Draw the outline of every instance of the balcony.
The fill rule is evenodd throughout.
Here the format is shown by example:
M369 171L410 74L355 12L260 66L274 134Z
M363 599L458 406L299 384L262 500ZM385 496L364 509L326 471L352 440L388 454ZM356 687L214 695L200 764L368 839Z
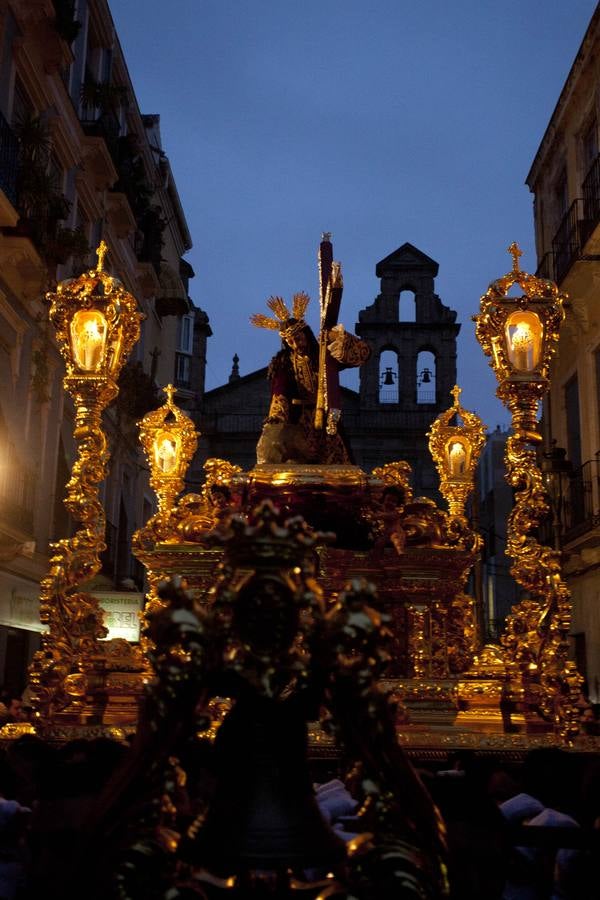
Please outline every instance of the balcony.
M87 137L103 138L108 148L113 161L118 158L118 144L120 129L120 125L118 117L112 110L106 110L97 115L95 109L84 106L80 120L81 127Z
M104 138L100 136L86 133L82 143L85 170L91 174L95 189L101 191L112 188L119 177L107 144Z
M124 193L118 192L109 192L106 197L106 203L107 213L110 224L114 229L119 238L125 238L134 233L137 227L136 220L127 197Z
M600 458L588 461L580 467L570 472L561 472L560 477L560 482L557 486L555 500L563 543L567 545L590 533L600 525Z
M600 261L600 242L596 235L597 227L600 223L600 154L592 164L582 184L582 196L575 199L563 217L552 240L552 250L544 255L538 267L537 274L555 281L560 284L567 276L577 261Z
M600 155L594 161L582 184L583 202L583 221L588 224L583 236L584 242L590 237L595 227L600 221Z
M563 218L555 235L552 242L554 257L554 266L555 278L558 283L562 282L575 262L582 258L585 242L593 227L584 217L584 203L582 198L577 198L573 202Z

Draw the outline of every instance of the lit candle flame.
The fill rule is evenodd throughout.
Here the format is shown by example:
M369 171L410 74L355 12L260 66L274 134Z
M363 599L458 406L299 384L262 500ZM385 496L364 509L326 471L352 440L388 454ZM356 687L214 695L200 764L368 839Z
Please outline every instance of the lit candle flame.
M88 318L83 322L83 326L78 334L79 355L82 360L82 367L88 371L93 371L97 370L101 362L104 339L104 329L99 327L99 323L97 319L93 318Z
M531 329L528 323L519 321L512 335L511 341L514 358L514 364L516 368L523 370L528 370L532 368L532 354L534 343L534 337Z
M156 453L157 459L163 473L168 475L175 468L176 462L176 451L175 442L166 437L164 437L158 446Z
M452 475L459 475L464 474L466 461L466 454L463 445L459 442L454 442L450 447L449 453L450 469Z

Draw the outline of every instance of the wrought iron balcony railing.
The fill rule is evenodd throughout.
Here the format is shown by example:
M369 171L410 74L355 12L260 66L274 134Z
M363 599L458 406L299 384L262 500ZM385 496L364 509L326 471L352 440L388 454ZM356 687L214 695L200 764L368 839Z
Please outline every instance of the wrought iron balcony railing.
M583 182L582 188L583 198L583 218L586 225L586 229L587 233L584 234L584 242L587 240L594 228L600 220L600 155L598 155L592 164Z
M555 274L557 282L561 282L566 276L573 264L581 255L584 243L584 235L588 230L583 221L583 202L582 198L577 198L573 202L564 216L552 241L554 260Z
M547 277L559 283L565 278L575 261L582 259L599 259L595 256L584 256L585 246L600 221L600 155L598 155L592 164L582 184L582 196L574 200L562 219L552 241L552 251L545 254L539 264L537 274L542 277Z
M600 460L594 459L588 461L579 468L570 473L561 476L561 490L557 498L558 504L559 520L565 544L572 541L581 535L600 525Z

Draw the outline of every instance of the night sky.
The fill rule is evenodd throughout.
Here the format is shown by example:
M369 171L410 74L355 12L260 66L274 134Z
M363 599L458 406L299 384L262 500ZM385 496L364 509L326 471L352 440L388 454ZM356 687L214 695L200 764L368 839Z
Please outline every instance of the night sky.
M314 298L307 320L316 328L318 317L316 251L322 230L332 231L335 257L343 263L345 290L340 320L352 330L359 311L378 294L375 264L407 240L440 263L436 289L444 303L457 310L460 323L458 371L464 405L478 412L490 428L509 419L493 396L496 381L474 337L473 314L488 283L512 267L506 248L515 239L523 248L522 267L535 272L531 194L523 183L596 4L590 0L570 0L552 4L545 0L423 0L417 3L399 0L175 0L112 0L111 7L142 113L160 113L163 144L170 159L194 243L187 257L197 273L190 290L195 303L208 313L214 334L208 345L207 388L226 382L234 352L239 353L242 376L265 364L278 348L277 335L251 327L249 314L264 311L267 296L305 290Z

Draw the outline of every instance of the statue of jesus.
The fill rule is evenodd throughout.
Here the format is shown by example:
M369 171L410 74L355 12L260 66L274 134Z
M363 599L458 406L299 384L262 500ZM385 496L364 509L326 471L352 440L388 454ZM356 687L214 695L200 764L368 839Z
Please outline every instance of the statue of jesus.
M338 374L342 369L363 364L371 356L368 344L345 330L337 321L343 287L340 265L332 261L332 248L329 234L325 234L320 246L319 257L321 288L321 327L318 341L304 317L310 298L304 293L294 294L291 312L281 297L270 297L267 303L275 318L259 314L251 318L253 325L279 331L283 347L271 361L268 372L271 388L271 404L257 448L257 463L345 464L350 462L349 450L340 430L341 408L341 391Z

